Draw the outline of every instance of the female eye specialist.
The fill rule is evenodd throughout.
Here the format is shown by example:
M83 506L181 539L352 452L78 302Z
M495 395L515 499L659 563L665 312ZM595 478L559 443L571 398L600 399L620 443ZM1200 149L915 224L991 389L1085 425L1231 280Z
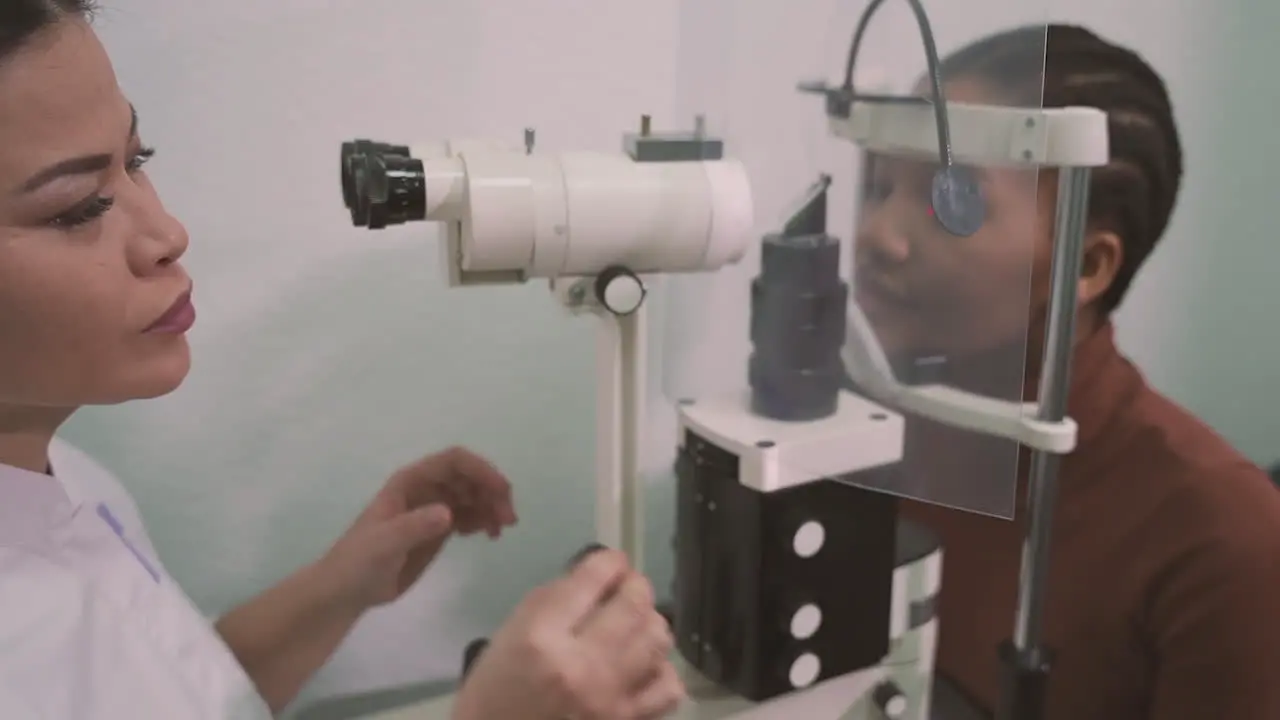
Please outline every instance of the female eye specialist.
M164 572L127 492L104 469L54 436L78 407L158 397L176 389L189 371L190 352L185 335L195 321L191 281L179 263L189 242L183 226L166 212L143 168L154 152L141 143L136 113L119 88L110 61L89 24L90 0L5 0L0 7L0 717L18 720L213 719L270 717L285 708L367 609L396 600L421 577L451 535L484 532L495 538L516 521L509 482L485 460L459 448L431 455L398 470L327 553L259 597L210 624ZM659 717L673 709L684 691L666 659L672 642L646 581L617 553L602 550L528 596L494 638L460 693L454 720L631 719Z

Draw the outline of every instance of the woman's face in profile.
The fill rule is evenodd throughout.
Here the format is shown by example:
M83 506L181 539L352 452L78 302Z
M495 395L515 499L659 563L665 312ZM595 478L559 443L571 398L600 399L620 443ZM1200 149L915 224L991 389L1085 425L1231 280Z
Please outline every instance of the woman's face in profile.
M90 26L78 19L66 19L43 30L0 63L0 407L72 407L85 404L117 402L167 393L179 385L189 369L189 349L182 334L147 330L189 289L190 281L178 262L188 245L184 228L167 214L141 167L149 155L138 136L134 111L119 88L110 61Z
M1045 303L1052 240L1035 171L1009 168L973 168L979 180L986 207L986 222L974 235L961 238L948 233L931 213L931 187L939 163L885 156L868 156L863 168L863 191L854 250L856 298L890 356L946 355L959 358L1006 351L1022 354L1031 319L1036 320ZM948 99L961 102L983 102L982 89L977 83L949 83Z

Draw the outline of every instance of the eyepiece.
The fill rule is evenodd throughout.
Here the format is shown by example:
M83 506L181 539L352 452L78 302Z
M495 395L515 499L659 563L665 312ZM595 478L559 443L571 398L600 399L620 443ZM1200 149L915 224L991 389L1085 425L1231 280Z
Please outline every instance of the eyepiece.
M426 209L425 180L422 162L411 157L409 147L365 140L357 140L341 144L341 180L344 202L350 212L354 226L376 229L412 221L425 219Z
M341 144L341 179L345 207L352 210L357 202L355 182L353 175L353 163L358 156L391 154L411 157L411 152L408 146L377 142L365 139L352 140Z

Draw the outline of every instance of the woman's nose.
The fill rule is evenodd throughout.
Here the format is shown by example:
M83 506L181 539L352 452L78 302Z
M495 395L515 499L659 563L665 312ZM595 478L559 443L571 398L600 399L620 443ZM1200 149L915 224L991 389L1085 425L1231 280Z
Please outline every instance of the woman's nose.
M157 197L153 193L151 198L145 199L134 208L135 228L136 235L131 245L131 263L138 274L147 274L159 268L165 268L177 262L185 253L189 245L189 235L182 223L169 214Z
M156 234L156 265L165 266L175 263L184 255L189 245L189 235L184 225L166 212L165 218Z

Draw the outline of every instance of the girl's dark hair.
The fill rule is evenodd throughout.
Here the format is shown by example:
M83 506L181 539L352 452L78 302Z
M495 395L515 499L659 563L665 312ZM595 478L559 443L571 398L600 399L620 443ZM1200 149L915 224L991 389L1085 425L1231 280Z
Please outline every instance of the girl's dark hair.
M89 17L95 8L95 0L0 0L0 63L15 52L41 30L67 16Z
M1113 283L1101 300L1103 310L1109 312L1121 303L1137 272L1167 228L1177 198L1183 171L1183 155L1169 95L1161 76L1134 51L1111 43L1082 27L1054 24L1019 28L982 39L950 56L943 64L944 78L976 77L1009 94L1008 101L1021 105L1052 107L1081 106L1101 109L1109 115L1111 163L1093 172L1090 200L1090 223L1116 232L1123 242L1124 259Z

